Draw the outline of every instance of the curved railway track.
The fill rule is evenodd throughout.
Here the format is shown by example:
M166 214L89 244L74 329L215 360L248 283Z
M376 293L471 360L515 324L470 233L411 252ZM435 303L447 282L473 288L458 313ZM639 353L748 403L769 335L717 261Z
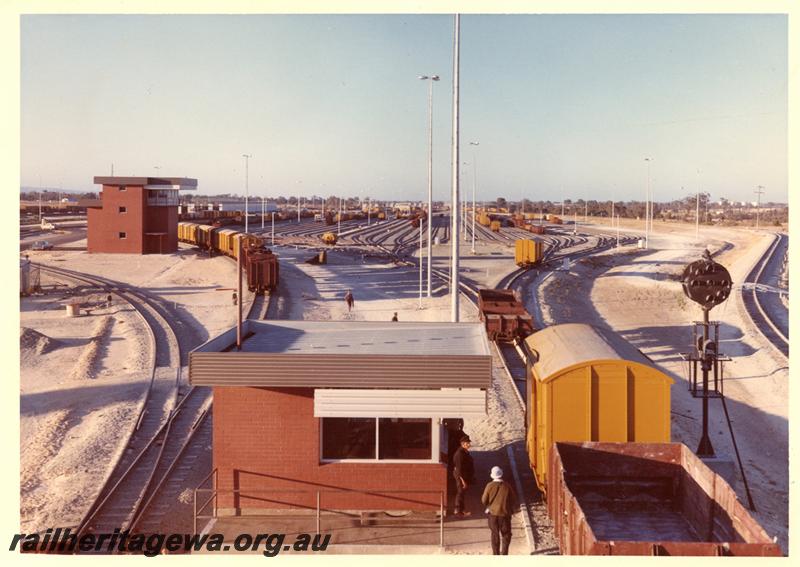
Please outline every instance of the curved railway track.
M76 533L110 533L116 528L127 529L136 515L142 497L152 480L151 472L157 463L154 457L154 440L160 438L162 432L168 425L174 412L191 398L189 393L181 399L180 390L181 369L183 351L178 335L170 322L172 318L163 312L162 308L134 288L108 279L52 266L39 266L43 271L90 285L104 291L112 292L123 299L141 314L154 341L155 349L150 381L146 390L138 417L124 448L77 527Z
M179 318L147 293L128 285L105 278L56 267L38 265L43 271L82 283L103 293L111 292L128 302L145 321L153 348L151 376L137 420L118 459L110 466L110 472L75 530L78 536L89 533L112 533L116 529L138 533L154 533L161 518L170 508L167 496L176 496L173 492L181 487L181 481L210 440L211 392L209 388L191 386L182 391L181 372L188 349L200 343L195 338L177 333L173 325ZM246 315L264 317L269 307L269 299L256 295Z
M762 335L780 352L788 359L789 353L789 340L788 313L775 292L764 290L761 286L767 285L765 280L770 276L769 272L777 272L776 264L782 261L781 255L788 241L788 236L778 233L767 251L755 265L747 276L741 290L743 302L746 310L751 319Z
M195 465L203 456L212 441L212 403L210 387L191 386L191 392L200 392L206 395L197 398L201 405L176 416L165 433L168 439L171 433L173 441L168 448L162 450L162 457L153 473L154 480L130 528L140 534L163 533L162 520L168 514L186 486L187 479L193 474ZM255 295L245 314L246 319L266 319L273 296L274 295Z

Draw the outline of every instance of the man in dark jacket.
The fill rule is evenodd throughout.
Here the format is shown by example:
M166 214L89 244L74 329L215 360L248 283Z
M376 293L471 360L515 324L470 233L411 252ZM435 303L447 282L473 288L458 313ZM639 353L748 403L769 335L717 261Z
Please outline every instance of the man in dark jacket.
M491 531L491 544L494 555L508 555L511 536L511 516L517 508L517 500L513 488L503 480L503 470L496 465L491 471L490 475L492 479L485 487L481 500L486 509L489 527ZM500 542L502 534L502 549Z
M453 456L453 474L456 485L456 494L454 508L454 512L456 516L468 516L472 514L465 509L465 494L468 488L474 480L474 466L472 457L469 452L471 441L468 435L464 435L460 440L460 446Z

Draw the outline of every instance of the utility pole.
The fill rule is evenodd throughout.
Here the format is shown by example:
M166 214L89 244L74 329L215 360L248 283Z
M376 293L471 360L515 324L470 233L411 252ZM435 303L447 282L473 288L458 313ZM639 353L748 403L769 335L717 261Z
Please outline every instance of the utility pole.
M432 267L432 225L433 221L432 206L432 176L433 172L432 163L432 149L433 145L432 126L432 101L433 83L440 80L439 75L433 75L427 76L423 75L418 77L421 80L429 80L428 105L428 187L428 203L427 226L427 297L432 297L432 277L431 273Z
M460 14L454 14L454 45L453 68L453 90L452 157L451 161L452 169L451 228L451 322L459 322L459 209L459 171L460 167L459 144L459 93L460 41Z
M648 157L643 159L647 162L647 183L646 187L645 218L645 249L648 249L649 245L650 217L651 204L650 197L650 165L652 158Z
M699 222L700 200L700 171L701 170L697 169L697 181L696 204L696 222L695 241L699 243Z
M473 151L473 177L472 212L472 225L471 223L472 241L471 252L474 256L475 252L475 239L476 201L476 190L477 168L477 146L480 145L478 141L469 141L470 145L476 147Z
M241 154L245 159L246 170L245 187L245 210L244 214L245 218L245 233L249 232L248 231L249 211L248 212L249 194L249 159L253 155L245 154ZM239 300L241 303L241 296Z
M756 218L756 229L760 228L759 227L759 219L760 205L761 195L765 192L762 190L766 187L759 185L755 191L757 195Z
M422 276L423 268L423 224L421 219L417 219L419 220L419 309L423 309L423 274Z

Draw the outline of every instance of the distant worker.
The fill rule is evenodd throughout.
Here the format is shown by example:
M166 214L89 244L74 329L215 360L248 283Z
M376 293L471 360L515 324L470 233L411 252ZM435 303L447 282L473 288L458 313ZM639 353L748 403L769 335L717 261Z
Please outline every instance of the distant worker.
M233 291L232 296L232 301L234 306L236 306L238 302L238 298L237 293L236 291Z
M393 322L398 322L398 316L397 312L395 312L391 320Z
M345 295L344 299L346 303L348 308L348 312L352 311L352 309L354 305L354 298L351 290L348 290Z
M106 302L106 307L109 308L112 306L112 301L113 299L111 294L110 293L107 295Z
M517 507L516 495L510 484L503 480L503 470L498 466L493 466L490 475L492 479L485 487L481 500L486 509L488 516L488 522L491 533L491 547L494 555L508 555L511 536L511 517Z
M469 452L471 444L471 439L467 434L460 438L460 446L453 456L453 474L456 484L456 494L454 506L454 512L456 516L470 516L472 513L465 509L465 495L474 478L474 466L473 459Z

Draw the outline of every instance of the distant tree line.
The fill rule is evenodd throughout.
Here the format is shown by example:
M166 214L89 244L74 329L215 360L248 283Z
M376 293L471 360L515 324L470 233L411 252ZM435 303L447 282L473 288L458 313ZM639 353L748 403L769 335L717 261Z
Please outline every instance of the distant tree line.
M529 212L534 213L547 213L568 216L572 215L610 218L612 213L612 201L580 200L563 199L563 209L561 202L524 200L511 202L500 196L491 205L506 209L511 213ZM718 202L712 202L709 193L699 193L699 213L701 223L708 224L755 220L757 207L750 203L740 204L723 198ZM653 215L654 219L694 222L698 207L698 194L692 194L672 201L653 203ZM788 205L784 203L763 202L758 208L758 216L763 223L776 225L788 222ZM613 215L625 218L644 218L647 204L643 201L614 201L613 206Z
M42 202L54 201L58 201L62 198L68 198L75 201L83 199L97 199L99 195L95 192L86 192L82 193L66 192L61 192L57 190L30 191L20 191L20 201L37 201L41 198Z

